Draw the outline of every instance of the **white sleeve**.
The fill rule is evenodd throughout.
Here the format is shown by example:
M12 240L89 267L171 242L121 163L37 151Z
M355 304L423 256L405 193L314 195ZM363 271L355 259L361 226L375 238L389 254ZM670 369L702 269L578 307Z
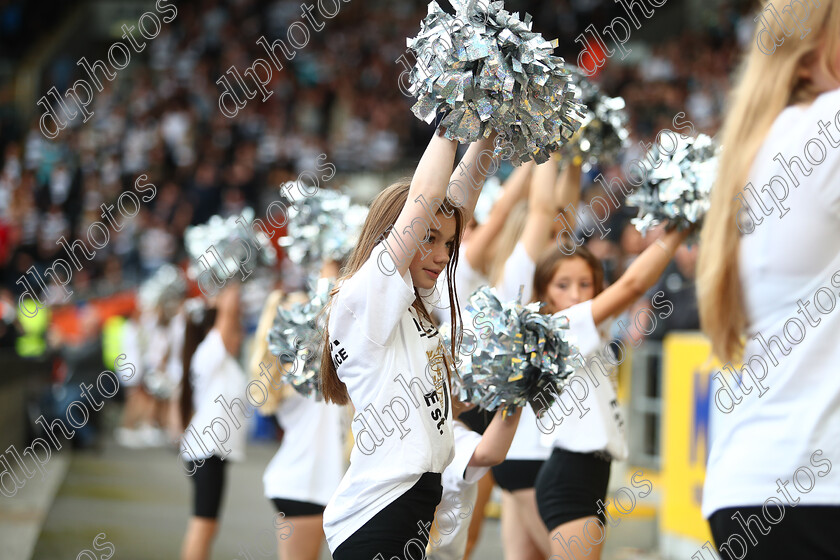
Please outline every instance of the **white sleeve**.
M555 314L567 317L569 321L569 332L572 344L576 346L583 357L589 356L602 349L602 341L592 316L592 300L587 301L576 305Z
M387 253L383 243L374 248L370 257L353 276L343 281L331 310L331 328L351 328L360 332L371 341L380 346L385 346L397 327L404 313L410 308L416 297L409 271L402 278L397 272L393 272L394 263ZM393 271L390 275L386 273L389 269Z
M497 287L497 291L502 301L515 301L519 296L520 286L523 294L522 304L526 304L530 302L532 291L532 287L536 264L527 253L524 245L520 240L505 263L502 279Z
M468 465L482 437L481 435L469 429L460 422L455 422L453 426L455 445L455 456L446 470L444 485L451 485L459 490L465 485L473 484L482 478L490 468L486 467L469 467Z

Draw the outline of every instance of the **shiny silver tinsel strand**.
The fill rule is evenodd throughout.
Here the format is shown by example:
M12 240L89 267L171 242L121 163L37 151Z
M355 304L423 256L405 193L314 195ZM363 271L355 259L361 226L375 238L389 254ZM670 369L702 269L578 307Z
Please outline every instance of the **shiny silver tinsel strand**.
M462 401L473 403L487 410L505 409L508 414L530 402L537 413L543 407L534 404L534 397L538 392L549 399L548 405L552 405L551 396L560 393L573 370L567 359L576 352L567 337L568 320L560 315L545 315L538 312L540 304L534 303L524 306L516 302L500 302L494 289L484 286L469 296L464 322L469 322L473 316L480 318L480 324L491 328L492 332L478 334L465 330L459 352L458 377L455 381L455 387ZM443 334L450 332L446 327L441 327Z
M278 362L285 365L281 370L280 379L305 396L313 396L321 400L319 375L322 353L322 345L326 317L322 312L329 298L332 283L326 279L321 279L308 302L294 304L288 308L281 305L278 309L272 326L267 336L269 351L278 358Z
M457 17L444 12L434 0L430 3L419 34L406 41L418 60L408 76L408 92L418 100L411 110L420 119L430 124L439 113L446 113L440 125L446 127L445 137L465 142L472 142L490 135L492 130L498 131L500 139L512 145L511 162L515 165L533 159L541 163L570 139L579 127L583 109L575 100L563 59L552 55L558 41L547 41L538 33L533 32L531 16L527 14L521 20L518 14L504 10L504 1L494 1L488 5L460 0L451 0L458 11Z
M564 157L581 157L583 171L588 172L593 165L609 166L615 163L621 152L628 147L630 135L627 125L629 119L624 99L620 97L610 97L602 93L599 87L594 83L577 66L568 66L576 89L576 99L587 108L579 130L561 150Z
M142 308L148 310L158 309L167 306L178 305L185 296L187 288L186 280L182 271L173 264L164 264L148 279L141 284L138 291L138 299Z
M332 260L340 262L349 256L355 246L368 211L367 207L352 203L349 195L336 190L320 189L314 195L296 200L288 209L289 218L287 236L280 239L280 245L285 248L290 260L301 266L309 276L317 277L323 262Z
M188 227L185 233L185 247L191 258L188 274L194 279L209 266L213 273L221 282L240 274L245 277L260 264L270 266L276 262L276 252L264 236L258 237L257 231L252 225L255 214L253 208L245 208L240 215L224 218L215 214L204 224ZM259 249L253 244L255 239L261 240Z
M660 150L657 143L648 153L645 159L654 162L645 182L626 198L627 205L639 208L638 216L631 220L638 230L644 234L654 226L667 220L670 227L675 227L681 230L700 223L709 208L711 190L717 173L718 157L718 149L710 137L704 134L686 139L673 133L670 137L678 139L676 148L672 154Z

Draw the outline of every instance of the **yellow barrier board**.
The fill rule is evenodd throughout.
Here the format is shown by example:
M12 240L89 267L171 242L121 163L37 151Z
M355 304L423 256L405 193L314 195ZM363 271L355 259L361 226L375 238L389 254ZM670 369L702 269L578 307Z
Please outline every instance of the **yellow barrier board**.
M667 335L663 342L663 427L662 470L663 492L660 528L663 533L670 533L704 542L711 538L708 525L701 515L701 498L708 452L709 418L710 406L713 395L710 391L711 374L720 366L717 362L709 362L710 346L708 339L701 334L683 333Z

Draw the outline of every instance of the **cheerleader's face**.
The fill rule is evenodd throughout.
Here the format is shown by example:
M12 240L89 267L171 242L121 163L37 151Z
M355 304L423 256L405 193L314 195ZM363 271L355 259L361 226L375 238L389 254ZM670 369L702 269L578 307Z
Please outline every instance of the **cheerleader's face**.
M567 309L572 306L592 299L595 295L593 271L585 259L578 257L574 257L561 260L547 288L545 297L552 314Z
M448 264L454 249L456 229L456 221L454 217L447 217L442 213L438 213L436 217L441 227L436 230L433 223L427 240L423 245L422 251L417 250L409 267L410 275L415 286L424 289L434 288L438 278Z

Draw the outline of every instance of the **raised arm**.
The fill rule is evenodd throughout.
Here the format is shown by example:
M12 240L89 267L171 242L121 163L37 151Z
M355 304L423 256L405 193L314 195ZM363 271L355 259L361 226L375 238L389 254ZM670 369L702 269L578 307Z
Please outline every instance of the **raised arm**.
M488 173L494 171L498 166L498 157L494 155L494 140L496 136L495 132L488 137L472 143L450 178L450 184L449 195L455 204L461 206L464 213L464 224L471 220L475 207Z
M558 173L556 161L550 160L536 166L533 175L529 197L528 214L526 224L520 239L524 244L526 252L531 259L536 262L542 252L550 241L555 208L554 189Z
M568 224L570 229L574 230L576 226L576 213L572 211L567 212L566 209L569 205L578 206L580 200L581 166L575 161L568 163L560 174L555 187L555 203L559 213L562 213ZM554 218L556 222L559 215Z
M443 138L440 133L436 133L431 140L419 163L412 180L406 204L396 221L389 237L397 237L399 244L406 247L406 258L397 261L397 269L401 275L405 274L419 246L426 238L436 222L435 215L448 194L455 205L461 206L467 222L471 217L486 176L477 163L481 157L484 170L488 170L496 165L490 165L487 155L481 156L485 150L493 159L493 142L495 134L472 144L465 155L457 170L452 170L457 146L457 142Z
M522 410L520 407L511 415L503 417L501 410L496 413L486 429L467 466L476 467L489 467L497 465L504 461L517 429Z
M637 257L618 280L593 299L592 306L592 314L594 323L598 325L604 321L621 313L647 292L657 281L674 255L678 247L687 237L692 230L685 230L681 232L674 230L665 234L663 238L652 244Z
M442 136L440 131L436 131L423 154L412 179L407 200L389 235L390 240L396 240L399 246L405 247L406 251L405 258L398 258L396 263L400 276L405 275L420 243L426 239L433 224L430 220L438 211L446 195L449 177L452 172L457 145L457 141L447 139Z
M238 357L242 338L242 328L240 318L240 292L241 290L239 282L229 282L227 286L222 289L217 298L217 314L214 326L219 332L226 350L232 357Z
M532 160L517 167L504 183L501 195L493 206L486 222L480 225L472 232L471 241L465 250L465 257L472 268L486 274L492 260L491 244L502 229L514 205L527 195L534 164Z

